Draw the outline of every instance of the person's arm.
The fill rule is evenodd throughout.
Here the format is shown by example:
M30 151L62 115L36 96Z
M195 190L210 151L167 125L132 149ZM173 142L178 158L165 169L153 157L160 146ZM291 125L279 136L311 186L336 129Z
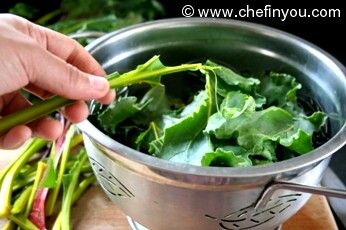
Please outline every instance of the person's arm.
M30 103L20 94L19 90L23 88L40 97L43 98L56 94L70 99L79 100L75 103L64 108L63 113L71 122L79 122L85 119L88 115L88 110L87 106L83 100L97 99L102 103L107 104L114 100L115 95L114 91L110 91L108 83L105 78L99 77L106 74L97 62L80 44L64 35L40 26L34 24L20 17L8 14L0 14L0 117L14 112L24 107L30 106ZM55 139L61 134L62 128L58 122L48 117L39 120L27 125L21 125L13 128L5 134L1 134L0 139L0 148L17 148L29 138L34 135L50 139Z

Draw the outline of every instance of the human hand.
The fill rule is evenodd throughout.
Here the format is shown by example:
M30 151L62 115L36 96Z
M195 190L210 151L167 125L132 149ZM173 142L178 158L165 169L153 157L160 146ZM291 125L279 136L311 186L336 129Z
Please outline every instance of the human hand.
M112 102L115 96L115 92L109 88L107 80L101 76L106 75L101 67L83 47L74 40L56 32L34 24L20 17L9 14L0 14L0 118L30 105L30 103L21 95L19 90L23 88L39 97L44 98L56 94L71 99L78 100L77 102L62 109L63 114L72 122L79 122L85 119L88 115L88 108L83 100L97 99L102 103L107 104ZM21 145L32 136L37 136L49 139L56 139L62 132L63 128L57 120L47 117L26 125L17 126L0 136L0 148L10 149L19 147Z

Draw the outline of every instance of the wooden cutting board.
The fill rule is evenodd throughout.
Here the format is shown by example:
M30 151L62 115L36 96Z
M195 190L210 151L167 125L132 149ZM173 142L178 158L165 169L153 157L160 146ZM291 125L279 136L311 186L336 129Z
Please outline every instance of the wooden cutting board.
M131 230L130 226L125 215L108 199L99 186L93 186L84 194L74 207L72 213L72 217L73 229L80 230ZM337 226L326 198L322 196L313 195L306 205L286 223L282 225L282 230L297 230L301 229L306 230L338 230ZM8 151L0 150L0 170L4 167L17 155L18 151ZM0 219L0 229L5 222L5 219Z

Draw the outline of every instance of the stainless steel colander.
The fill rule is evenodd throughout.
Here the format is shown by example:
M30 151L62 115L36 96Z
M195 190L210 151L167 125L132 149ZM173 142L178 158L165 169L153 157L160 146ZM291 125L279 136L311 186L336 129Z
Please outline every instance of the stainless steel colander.
M108 71L128 71L158 53L165 64L172 65L209 58L229 65L238 70L249 70L256 72L271 70L290 73L298 77L298 81L303 84L303 92L313 97L329 115L329 131L332 137L329 141L313 151L305 155L270 165L245 168L207 168L175 163L155 158L129 148L105 135L88 121L78 124L85 137L85 145L94 171L101 185L110 198L131 218L150 229L261 229L273 229L288 219L304 205L312 192L346 198L346 193L342 191L317 187L331 155L346 143L346 127L345 123L346 113L346 87L345 68L331 56L308 42L286 33L260 25L229 20L211 19L170 19L143 24L108 34L91 43L87 48L90 52L103 66Z

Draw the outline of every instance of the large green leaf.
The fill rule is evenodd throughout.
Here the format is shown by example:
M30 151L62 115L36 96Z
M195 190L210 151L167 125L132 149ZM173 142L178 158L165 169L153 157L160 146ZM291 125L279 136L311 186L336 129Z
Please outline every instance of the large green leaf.
M209 118L207 126L205 130L206 133L213 133L216 137L220 139L224 139L231 138L237 126L241 125L245 121L248 119L255 110L255 102L252 97L242 93L238 91L230 91L227 95L221 104L219 112L215 113Z
M143 132L140 133L137 137L135 141L136 146L137 150L144 151L148 152L150 147L149 143L159 138L161 131L160 129L155 122L150 122L149 128Z
M207 152L209 152L213 151L213 149L212 145L208 136L203 134L201 131L190 143L189 146L187 146L186 150L177 154L170 159L170 161L182 163L188 163L192 165L196 165L200 167L202 159Z
M163 114L169 110L169 102L165 93L165 86L160 84L158 84L151 88L143 97L139 103L141 110L132 118L135 123L140 124L147 124L160 118Z
M213 152L209 152L204 155L201 162L202 166L209 166L230 167L244 167L251 166L252 164L251 160L244 153L242 154L236 153L233 148L227 148L229 149L222 148L218 148Z
M103 129L110 133L115 133L116 127L117 129L118 124L140 111L140 107L136 104L137 98L132 96L130 97L123 97L109 105L100 115L99 113L98 119L100 124Z
M289 102L290 102L295 104L297 99L296 92L301 88L301 84L297 83L295 78L288 74L272 72L265 76L261 79L261 83L259 89L260 94L266 97L266 102L267 106L278 106L280 107L285 106Z
M160 158L166 159L170 159L178 154L182 154L188 150L194 140L205 127L208 119L209 106L208 101L208 96L206 91L201 91L194 99L181 113L181 117L178 122L164 129L164 135L150 144L155 152L154 151L154 155Z
M246 78L236 73L230 69L226 67L220 65L209 60L206 63L206 65L216 68L213 70L215 73L222 81L218 82L218 87L220 83L220 87L225 89L227 91L229 91L229 89L238 90L236 89L241 90L245 92L251 92L256 85L260 84L260 80L253 78ZM221 83L225 83L229 86L233 86L231 88L227 88L224 84Z
M280 140L280 144L298 153L299 154L303 154L308 152L313 149L313 144L312 137L313 133L319 130L325 124L327 117L324 113L320 112L315 112L310 116L306 116L302 114L299 115L294 118L294 127L285 134L281 136Z

